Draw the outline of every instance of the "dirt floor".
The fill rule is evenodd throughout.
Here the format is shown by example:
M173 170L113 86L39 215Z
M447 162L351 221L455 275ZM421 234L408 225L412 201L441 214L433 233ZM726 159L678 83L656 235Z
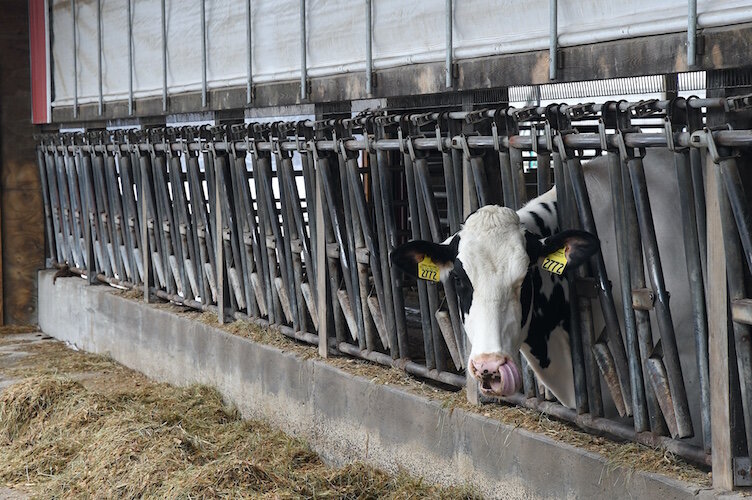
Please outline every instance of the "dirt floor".
M143 497L184 498L476 498L470 489L435 487L403 473L391 475L358 462L339 469L326 466L305 442L290 437L260 421L246 421L212 389L201 386L181 388L153 382L105 357L79 352L36 331L0 330L0 498L139 498Z

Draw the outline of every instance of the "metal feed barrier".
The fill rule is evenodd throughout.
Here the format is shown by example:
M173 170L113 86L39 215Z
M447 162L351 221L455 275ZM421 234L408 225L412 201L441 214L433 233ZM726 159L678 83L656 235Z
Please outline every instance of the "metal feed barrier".
M48 252L54 266L66 265L92 282L144 288L152 295L196 309L216 312L220 322L233 319L275 326L281 334L318 346L322 356L337 353L363 358L452 386L464 387L467 349L452 283L434 285L408 280L388 262L390 250L412 237L442 241L477 207L496 202L518 209L531 196L557 186L562 227L598 232L583 175L582 160L600 154L607 156L620 275L609 277L601 254L569 282L574 329L571 338L577 408L571 411L552 400L538 386L530 369L523 366L524 389L506 401L543 411L593 431L664 448L699 463L711 464L711 431L726 434L737 448L713 446L713 461L720 453L743 469L752 454L752 351L750 345L752 298L748 298L745 277L752 269L752 220L739 166L752 146L752 131L705 128L704 109L732 111L750 106L750 98L743 98L628 102L403 114L370 112L351 118L305 122L95 132L41 136L37 152L44 193ZM672 151L682 207L683 236L691 299L698 382L688 386L682 372L664 277L642 159L647 147ZM725 339L726 271L733 323L731 340ZM611 279L621 288L624 324L621 328L611 289ZM608 392L622 419L605 418L603 387ZM607 327L594 332L593 307L599 307ZM701 419L693 422L687 401L701 401ZM659 342L653 340L650 315L656 319ZM474 381L467 394L478 399ZM730 424L735 410L743 421ZM702 437L697 445L688 441L694 434Z

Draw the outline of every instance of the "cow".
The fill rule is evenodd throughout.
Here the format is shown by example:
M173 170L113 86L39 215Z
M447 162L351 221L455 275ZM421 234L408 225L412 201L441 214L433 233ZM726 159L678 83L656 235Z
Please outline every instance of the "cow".
M558 202L555 188L533 199L517 211L502 206L484 206L469 216L459 231L440 243L416 240L396 248L390 256L393 264L408 274L420 278L421 267L436 266L440 281L452 280L457 294L462 325L471 344L467 369L478 382L481 393L490 396L506 396L517 392L522 384L520 370L515 361L519 352L525 358L541 383L565 406L575 408L575 394L569 332L570 328L567 275L601 249L603 255L619 318L623 322L607 158L599 157L583 165L587 189L591 200L598 236L583 231L559 230L557 218ZM671 295L673 318L688 394L697 387L697 368L694 356L695 348L691 335L691 312L680 220L680 208L673 159L666 150L648 152L644 163L666 283ZM699 398L689 397L694 422L698 422ZM595 331L599 332L604 323L598 308L594 308ZM658 330L654 324L653 335L657 337Z

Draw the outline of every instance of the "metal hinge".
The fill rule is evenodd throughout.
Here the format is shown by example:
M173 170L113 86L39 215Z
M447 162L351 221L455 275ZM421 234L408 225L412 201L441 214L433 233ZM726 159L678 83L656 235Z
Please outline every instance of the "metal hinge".
M734 457L733 462L734 486L752 486L752 466L750 457Z

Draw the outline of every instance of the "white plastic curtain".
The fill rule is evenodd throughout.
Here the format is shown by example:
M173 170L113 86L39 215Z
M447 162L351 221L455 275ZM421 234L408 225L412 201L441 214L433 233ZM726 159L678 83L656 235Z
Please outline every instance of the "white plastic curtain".
M453 56L458 59L544 49L548 48L549 0L454 0L453 5ZM687 31L687 0L558 0L559 46L568 46L661 33ZM377 69L445 59L445 0L373 0L373 65ZM311 77L365 70L366 49L365 0L306 0L307 70ZM253 80L258 83L299 79L300 72L300 0L252 0ZM209 88L246 85L248 59L246 1L204 0L206 5L207 81ZM169 94L201 89L201 0L166 0L167 54L167 83ZM135 97L160 96L162 91L162 37L160 0L132 0L133 52L133 87ZM101 0L103 96L106 101L128 98L128 35L127 0ZM52 37L54 105L71 105L74 96L73 27L71 0L52 0ZM76 0L78 102L92 102L98 100L97 39L97 0ZM752 21L749 0L698 0L698 27L717 26Z

